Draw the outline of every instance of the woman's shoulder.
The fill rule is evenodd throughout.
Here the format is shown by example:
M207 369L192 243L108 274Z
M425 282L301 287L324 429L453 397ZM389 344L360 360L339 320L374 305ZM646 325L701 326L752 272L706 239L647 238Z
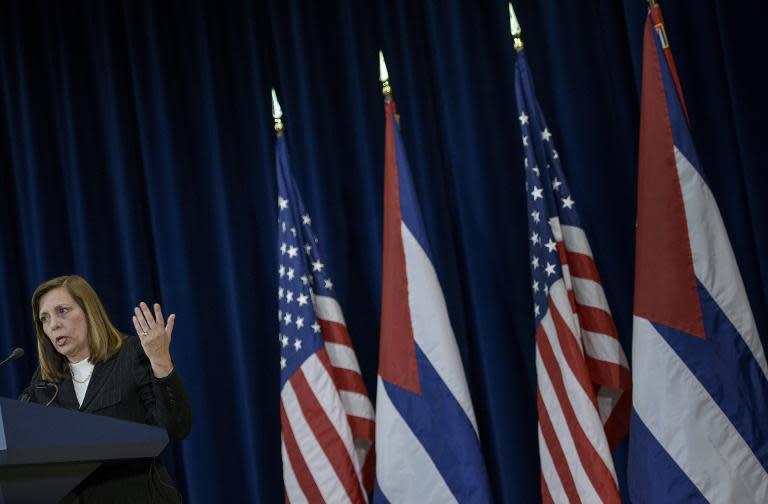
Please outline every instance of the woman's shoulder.
M145 363L146 359L140 340L137 336L124 335L124 338L119 349L111 358L124 373L133 374L139 373L139 375L144 373L143 369L147 364Z
M134 336L126 334L123 334L123 338L122 347L133 348L140 346L140 341L138 336Z
M116 358L125 359L130 359L134 358L136 354L139 350L141 348L141 344L138 337L125 334L124 333L122 342L120 347L115 355Z

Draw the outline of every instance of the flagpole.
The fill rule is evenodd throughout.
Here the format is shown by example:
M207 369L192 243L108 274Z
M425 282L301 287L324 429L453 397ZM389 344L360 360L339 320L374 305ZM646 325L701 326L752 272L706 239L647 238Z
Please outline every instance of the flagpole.
M282 135L284 130L284 124L282 120L282 116L283 114L274 88L271 89L272 103L272 113L274 121L274 128L275 132L278 137Z
M382 93L385 99L385 103L392 100L392 90L387 69L382 51L379 51L379 59L380 81L382 85Z
M510 30L514 40L514 47L517 52L521 52L523 50L524 46L521 36L522 31L519 23L516 16L511 1L509 4Z

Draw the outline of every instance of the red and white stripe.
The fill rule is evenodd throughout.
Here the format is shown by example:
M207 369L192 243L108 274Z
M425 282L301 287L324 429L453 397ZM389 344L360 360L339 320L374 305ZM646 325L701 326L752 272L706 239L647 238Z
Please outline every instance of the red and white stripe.
M373 444L375 428L373 407L368 396L344 321L341 310L335 299L324 296L313 296L314 305L326 346L307 359L298 371L290 378L281 391L281 410L283 474L286 502L339 503L365 503L372 488L375 466Z
M549 221L556 239L565 281L571 301L591 381L597 388L597 400L600 417L604 425L609 445L613 450L628 433L631 404L631 374L626 356L618 337L618 332L612 317L587 237L581 227L562 225L556 218Z
M372 491L375 472L375 456L373 448L375 429L375 412L361 375L360 369L345 322L340 305L333 297L314 295L313 299L315 311L318 318L333 371L333 378L342 400L352 432L365 487L369 493Z
M627 434L631 380L626 358L618 338L586 237L580 228L560 225L558 219L554 218L549 221L557 243L564 278L551 285L545 314L536 330L536 357L538 384L539 441L542 466L542 497L545 502L621 503L611 452L612 447Z

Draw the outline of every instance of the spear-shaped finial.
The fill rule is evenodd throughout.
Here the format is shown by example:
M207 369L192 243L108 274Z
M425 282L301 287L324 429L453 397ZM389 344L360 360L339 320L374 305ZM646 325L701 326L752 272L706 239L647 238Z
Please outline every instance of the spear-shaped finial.
M519 23L517 19L511 2L509 2L510 30L512 35L514 39L514 46L515 50L519 52L523 50L523 44L521 36L522 31Z
M274 128L277 135L283 134L284 125L282 119L283 114L274 88L271 89L272 103L272 113L274 120Z
M389 77L387 69L382 51L379 51L379 61L380 81L382 84L382 92L386 100L391 99L392 91L391 86L389 81Z

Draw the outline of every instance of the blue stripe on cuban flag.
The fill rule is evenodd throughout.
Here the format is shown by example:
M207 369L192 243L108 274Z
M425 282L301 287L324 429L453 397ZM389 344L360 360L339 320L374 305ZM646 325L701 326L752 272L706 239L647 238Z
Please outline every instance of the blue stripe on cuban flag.
M441 287L431 260L431 254L412 181L408 163L392 104L387 106L388 135L393 134L394 138L388 140L387 148L393 148L397 175L401 223L402 251L407 281L407 299L413 338L419 389L417 393L386 380L380 366L377 395L376 415L377 462L374 501L378 503L426 502L491 502L489 483L481 451L475 417L463 368ZM385 190L385 205L396 203L389 200Z
M651 49L647 33L645 51L653 50L658 65L668 117L675 165L677 172L695 281L695 291L701 312L704 337L697 337L646 316L635 315L633 351L634 394L630 449L630 492L633 502L767 502L768 492L768 367L737 264L716 202L703 177L682 106L664 50L656 38ZM644 75L643 100L648 99L647 92ZM644 73L652 70L646 60Z

